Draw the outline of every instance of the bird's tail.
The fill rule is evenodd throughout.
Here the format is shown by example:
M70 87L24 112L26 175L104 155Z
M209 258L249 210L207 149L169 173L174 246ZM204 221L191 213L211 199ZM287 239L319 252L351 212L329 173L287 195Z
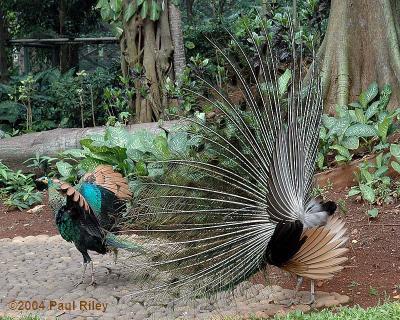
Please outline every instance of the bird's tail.
M106 237L105 242L106 245L114 248L121 249L131 252L139 253L143 253L144 251L143 247L137 243L132 240L129 236L122 236L115 235L111 233L108 233Z
M305 239L304 243L300 249L289 261L286 265L282 266L282 268L296 275L316 280L319 279L331 279L335 273L343 269L342 265L348 258L343 256L349 249L344 247L348 239L345 235L346 230L344 221L336 216L330 216L325 226L307 229L303 232L302 239Z

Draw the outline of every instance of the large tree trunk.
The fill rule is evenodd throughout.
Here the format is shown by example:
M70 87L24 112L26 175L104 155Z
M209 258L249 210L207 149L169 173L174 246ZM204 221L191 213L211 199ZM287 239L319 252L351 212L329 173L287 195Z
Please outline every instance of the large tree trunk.
M164 80L167 76L173 77L173 62L172 64L173 48L169 18L169 8L168 1L164 1L164 9L157 21L151 21L149 18L143 19L137 14L128 21L124 21L123 26L124 32L120 40L120 45L122 56L121 68L124 75L133 78L135 94L130 104L135 115L136 122L150 122L159 119L163 113L163 109L167 104L167 98L162 89ZM123 7L123 13L127 10L129 0L124 0ZM143 70L138 70L138 66L142 66Z
M54 156L64 150L74 148L80 148L80 140L86 136L91 134L104 132L105 127L95 127L82 129L78 128L62 129L62 128L36 133L27 134L15 137L3 139L0 140L0 160L4 163L12 168L24 168L25 166L22 162L30 158L35 156L36 152L42 155ZM155 133L161 130L158 123L146 123L146 124L127 125L127 130L131 132L145 129ZM177 121L165 121L161 127L167 130L180 122Z
M8 32L5 18L4 13L0 7L0 82L4 83L4 82L8 81L8 69L7 58L6 47L6 43L8 39Z
M178 7L176 6L170 0L169 9L169 14L172 40L174 48L174 56L173 54L174 62L174 68L175 76L178 80L182 76L184 69L186 65L185 53L183 36L181 22L181 15Z
M317 59L320 63L326 111L333 113L335 105L344 105L357 99L362 90L367 88L371 82L377 81L380 86L387 83L392 84L393 94L389 107L393 108L398 106L400 102L400 49L399 45L400 17L399 13L400 5L400 0L376 0L372 1L358 0L332 0L328 27L325 38L317 55Z

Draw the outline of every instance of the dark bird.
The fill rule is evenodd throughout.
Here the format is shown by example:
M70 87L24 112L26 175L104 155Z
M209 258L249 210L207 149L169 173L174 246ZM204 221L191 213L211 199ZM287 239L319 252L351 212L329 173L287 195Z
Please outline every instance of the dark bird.
M47 185L49 196L49 203L54 212L56 225L63 239L74 244L83 257L83 273L78 285L83 282L87 265L91 264L91 285L95 283L93 263L88 253L89 250L104 254L111 250L115 255L115 262L118 248L134 252L140 251L140 246L116 234L119 230L120 223L123 214L126 210L126 201L132 197L126 180L120 173L113 171L112 167L107 165L100 165L92 172L85 175L78 185L74 187L57 179L52 179L45 177L38 179L38 182Z
M136 202L135 211L139 214L144 225L142 232L149 237L163 237L175 250L158 253L154 267L163 268L176 275L175 281L161 285L154 289L191 287L195 296L231 288L271 264L295 274L299 278L296 293L303 278L311 279L311 304L315 300L314 279L330 279L342 269L342 264L348 259L343 255L347 252L344 222L334 215L337 206L333 201L321 202L312 197L313 179L319 139L319 132L323 109L321 81L315 63L310 67L308 81L303 83L301 53L297 59L297 49L293 48L293 68L279 77L268 39L261 49L250 31L248 38L257 57L258 63L244 55L245 50L233 36L231 43L242 56L235 61L246 62L252 79L246 79L234 62L217 44L211 42L220 55L227 60L240 83L244 99L244 105L239 106L230 101L229 96L203 79L203 84L210 89L207 96L198 94L204 102L212 106L223 121L208 120L203 118L185 119L191 126L185 125L182 135L201 152L176 155L172 160L156 162L164 168L164 177L143 182L142 194ZM253 69L254 64L258 66L258 70ZM266 52L266 58L260 52Z

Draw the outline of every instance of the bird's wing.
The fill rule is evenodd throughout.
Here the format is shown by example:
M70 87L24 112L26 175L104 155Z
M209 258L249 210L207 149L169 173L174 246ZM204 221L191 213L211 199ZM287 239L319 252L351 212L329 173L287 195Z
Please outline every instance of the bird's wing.
M98 185L108 190L117 196L120 200L130 200L132 196L127 181L120 173L113 170L112 166L108 165L100 165L92 172L86 174L83 178L83 183L89 183Z
M60 188L60 192L65 195L67 199L66 206L69 208L75 209L73 211L77 218L81 221L87 222L88 226L92 226L95 228L95 232L97 235L97 228L100 228L99 222L97 218L89 204L81 193L68 183L61 183Z

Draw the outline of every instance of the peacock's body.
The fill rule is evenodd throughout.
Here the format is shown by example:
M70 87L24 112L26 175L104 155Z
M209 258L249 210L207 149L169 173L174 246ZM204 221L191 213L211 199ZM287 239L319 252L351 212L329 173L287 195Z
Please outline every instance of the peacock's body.
M87 250L95 251L101 254L105 254L108 250L113 250L116 255L117 249L123 249L131 251L135 251L139 249L138 245L122 239L115 235L115 232L119 231L119 224L125 211L126 207L125 203L131 196L126 180L118 173L113 171L111 166L102 165L96 168L94 172L85 175L77 186L73 187L56 179L41 178L40 180L47 183L49 194L49 203L54 212L56 225L63 239L74 244L81 253L84 261L84 269L81 281L78 284L82 283L87 266L90 262L92 269L92 283L94 283L94 277L93 264Z
M144 224L142 231L145 235L165 238L172 247L172 252L157 252L157 260L151 266L162 267L177 276L177 281L160 285L155 290L190 286L194 294L206 294L231 287L246 279L270 263L298 275L299 286L303 277L311 279L311 302L314 301L314 279L331 279L336 272L340 271L347 258L343 256L347 250L344 246L347 240L343 221L333 215L337 206L333 201L321 202L311 196L318 144L319 130L323 108L321 86L316 64L311 65L309 82L302 83L302 61L296 58L296 49L293 49L292 81L286 98L282 97L281 90L282 86L268 40L261 49L249 31L249 38L258 57L257 63L247 57L239 43L232 37L232 43L242 55L241 61L246 61L250 70L251 82L244 77L231 59L214 43L216 50L228 61L241 85L245 104L239 107L217 88L204 81L216 98L200 95L202 99L214 107L221 116L222 121L211 121L200 119L184 119L192 125L184 127L190 141L201 141L196 154L182 159L182 153L172 159L158 162L164 169L164 177L143 182L142 195L137 201L135 212L140 218L138 223ZM266 52L267 58L262 58L261 52ZM260 66L257 71L253 68L253 64Z

